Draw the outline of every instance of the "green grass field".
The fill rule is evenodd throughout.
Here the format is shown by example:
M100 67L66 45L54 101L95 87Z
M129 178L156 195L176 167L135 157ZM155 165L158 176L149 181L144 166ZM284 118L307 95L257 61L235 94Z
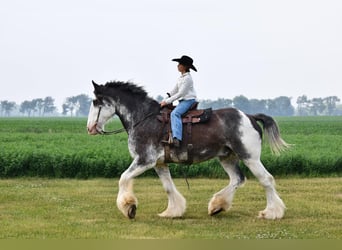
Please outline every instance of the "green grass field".
M258 211L264 209L265 203L265 194L261 186L254 179L248 180L244 187L238 190L231 210L213 217L207 216L207 204L213 193L227 185L228 181L221 179L190 179L190 191L188 189L184 179L175 179L175 184L187 200L187 211L182 219L169 219L159 218L157 214L165 209L167 204L167 198L159 180L155 178L136 178L135 185L135 192L139 200L137 215L134 220L127 220L116 207L117 179L97 179L87 180L65 179L18 178L14 179L0 180L0 239L157 239L336 239L342 239L341 227L342 209L342 185L341 178L283 178L277 179L277 188L287 207L287 212L282 220L269 221L256 218Z
M31 239L148 239L152 238L165 239L342 239L341 226L342 206L342 117L282 117L277 119L283 138L294 146L279 157L271 155L268 145L264 145L262 160L269 171L276 177L277 189L288 208L283 220L269 221L256 219L258 211L265 208L265 195L263 190L246 168L242 167L248 178L246 185L237 191L232 209L228 212L213 217L207 216L207 205L212 195L228 183L227 176L215 160L187 167L175 165L171 165L171 174L176 178L175 183L187 200L188 207L184 217L179 219L161 219L156 215L166 209L167 197L158 178L151 171L135 180L135 193L139 200L136 219L130 220L123 217L116 207L117 184L119 175L128 167L131 161L127 147L127 135L123 133L115 136L89 136L86 132L86 118L0 118L0 238ZM108 130L122 126L117 119L108 125ZM189 178L190 186L189 191L184 178L184 174Z
M104 177L118 177L129 165L131 161L127 147L127 137L125 133L109 136L89 136L86 132L86 118L0 118L0 177L14 177L27 176L36 177L81 178ZM263 146L262 160L269 171L276 176L298 175L303 176L341 176L342 170L342 117L276 117L283 137L289 143L295 145L279 157L272 155L267 144ZM185 168L184 166L172 165L172 174L176 177L181 177L185 174L190 177L226 178L225 173L217 161L212 160ZM121 127L119 120L115 120L108 125L108 130ZM247 169L243 168L247 176L251 175ZM153 170L145 175L153 176Z

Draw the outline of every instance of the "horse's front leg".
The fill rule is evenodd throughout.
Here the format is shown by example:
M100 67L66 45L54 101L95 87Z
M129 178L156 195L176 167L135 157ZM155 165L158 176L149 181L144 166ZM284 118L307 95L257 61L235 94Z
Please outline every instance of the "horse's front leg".
M135 218L136 211L138 203L138 201L134 194L133 189L133 178L143 173L154 166L154 164L144 164L138 163L138 159L135 159L131 164L129 168L121 175L119 182L119 189L117 199L117 206L122 213L127 217L131 219Z
M181 195L174 184L173 180L172 180L168 165L161 165L154 168L159 177L168 196L168 204L167 209L163 212L158 215L161 217L165 217L170 218L181 217L185 213L186 207L186 202L185 198Z

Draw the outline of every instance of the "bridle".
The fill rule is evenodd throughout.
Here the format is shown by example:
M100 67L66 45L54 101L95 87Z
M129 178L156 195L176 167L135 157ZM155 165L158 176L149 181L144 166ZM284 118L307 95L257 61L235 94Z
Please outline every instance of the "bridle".
M116 129L118 130L107 131L100 129L98 129L97 125L99 120L100 114L102 107L102 105L99 105L99 110L97 116L97 118L95 122L95 128L98 133L102 135L109 135L121 133L125 131L127 130L124 128ZM144 116L144 118L133 125L133 128L137 127L139 125L148 118L156 114L152 112Z
M100 114L102 107L102 105L99 105L99 112L98 110L97 118L95 122L95 128L98 133L102 135L109 135L121 133L127 130L125 128L121 128L116 130L108 131L103 130L102 128L100 129L99 130L97 125L99 120Z

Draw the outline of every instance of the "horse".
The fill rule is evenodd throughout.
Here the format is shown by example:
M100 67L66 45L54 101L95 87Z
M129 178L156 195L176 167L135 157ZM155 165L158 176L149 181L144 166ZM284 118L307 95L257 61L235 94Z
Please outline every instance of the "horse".
M165 125L156 118L161 112L160 104L148 95L142 87L130 82L112 81L102 85L93 82L95 99L91 102L87 123L88 135L106 134L104 126L109 119L117 114L128 136L128 150L133 160L128 168L121 174L118 185L119 189L116 202L119 210L129 219L135 219L138 201L133 191L133 179L148 170L154 168L161 181L168 198L168 204L166 209L158 216L172 218L183 217L186 210L186 200L177 189L171 177L168 162L181 163L187 151L187 145L181 144L180 148L170 146L170 159L166 162L165 144L161 139L160 133ZM266 208L258 213L258 217L266 219L281 219L284 215L286 208L284 203L276 191L274 178L265 168L260 160L263 134L263 130L273 153L278 154L290 146L281 138L278 126L273 118L264 114L251 115L234 108L226 108L213 110L209 121L192 125L192 145L193 163L199 163L216 157L229 177L229 184L213 195L208 204L208 215L214 215L222 211L227 211L231 207L236 190L245 183L246 178L240 168L240 160L244 163L264 188L266 193Z

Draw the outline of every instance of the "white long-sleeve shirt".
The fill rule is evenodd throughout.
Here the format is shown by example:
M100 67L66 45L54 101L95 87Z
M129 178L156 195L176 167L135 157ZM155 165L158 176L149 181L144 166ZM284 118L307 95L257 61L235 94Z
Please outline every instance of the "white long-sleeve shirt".
M165 99L164 101L168 104L170 104L175 101L194 99L196 99L196 92L193 85L193 81L191 76L189 72L186 72L178 78L176 85L172 91L170 93L171 97Z

